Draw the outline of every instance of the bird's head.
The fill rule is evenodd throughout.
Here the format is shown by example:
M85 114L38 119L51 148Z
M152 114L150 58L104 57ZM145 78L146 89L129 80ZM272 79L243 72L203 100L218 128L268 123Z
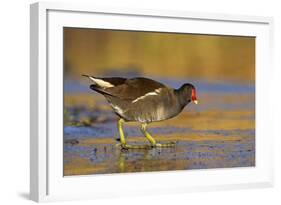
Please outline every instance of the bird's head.
M189 83L185 83L187 84L182 85L178 90L181 96L182 97L183 97L185 101L189 102L191 101L195 103L196 104L198 104L198 101L196 95L196 90L195 86Z

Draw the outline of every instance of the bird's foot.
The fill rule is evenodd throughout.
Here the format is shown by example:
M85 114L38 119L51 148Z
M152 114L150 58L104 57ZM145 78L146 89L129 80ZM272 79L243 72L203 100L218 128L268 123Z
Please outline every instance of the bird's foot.
M151 149L152 147L153 146L146 144L148 145L133 145L123 144L119 144L121 148L122 149L126 150L131 149Z
M175 147L176 143L177 142L169 142L167 143L157 143L153 144L135 145L123 144L121 143L116 145L116 146L120 146L121 148L121 149L125 150L134 149L144 149L161 148L168 148Z
M175 147L176 143L177 142L170 142L166 143L157 143L152 147L161 148L166 148Z

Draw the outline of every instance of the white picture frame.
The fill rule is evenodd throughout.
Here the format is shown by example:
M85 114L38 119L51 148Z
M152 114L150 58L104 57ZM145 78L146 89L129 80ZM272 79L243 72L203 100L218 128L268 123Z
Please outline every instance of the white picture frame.
M270 107L270 92L265 92L271 88L272 71L273 19L269 17L248 16L174 11L149 10L116 8L98 8L94 5L40 2L31 5L30 16L30 104L31 127L30 142L30 198L36 202L57 200L88 199L102 197L108 197L157 193L167 193L244 188L273 186L273 134L271 128L272 113L265 107ZM62 134L62 99L63 95L62 82L63 75L62 68L62 37L61 33L64 26L76 27L121 29L130 30L162 31L229 35L256 36L256 166L251 168L238 168L176 171L144 173L78 176L74 177L63 177L62 166Z

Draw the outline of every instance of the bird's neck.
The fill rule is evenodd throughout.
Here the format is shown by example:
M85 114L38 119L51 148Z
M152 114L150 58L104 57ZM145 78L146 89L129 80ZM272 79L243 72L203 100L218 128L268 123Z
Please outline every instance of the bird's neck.
M179 88L180 89L176 89L175 92L176 95L180 106L182 107L180 108L184 108L191 100L191 96L189 96L189 94L183 90Z

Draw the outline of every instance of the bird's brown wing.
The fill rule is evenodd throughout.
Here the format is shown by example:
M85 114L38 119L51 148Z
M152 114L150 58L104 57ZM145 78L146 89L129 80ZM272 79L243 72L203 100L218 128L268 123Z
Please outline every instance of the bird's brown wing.
M124 84L127 79L125 78L117 77L113 77L111 78L99 78L101 79L107 82L108 82L113 85L116 86Z
M94 81L94 79L103 81L104 82L109 83L114 86L120 85L124 83L125 83L126 79L127 80L126 78L118 77L109 77L105 78L107 77L100 78L102 77L97 77L83 74L82 76L89 78L93 81L95 82L97 87L101 87L98 83Z
M147 94L151 92L155 92L156 89L162 88L166 88L167 87L163 84L158 82L147 78L134 78L126 80L123 84L120 84L116 86L104 89L105 92L110 95L113 96L117 97L124 100L134 100Z

